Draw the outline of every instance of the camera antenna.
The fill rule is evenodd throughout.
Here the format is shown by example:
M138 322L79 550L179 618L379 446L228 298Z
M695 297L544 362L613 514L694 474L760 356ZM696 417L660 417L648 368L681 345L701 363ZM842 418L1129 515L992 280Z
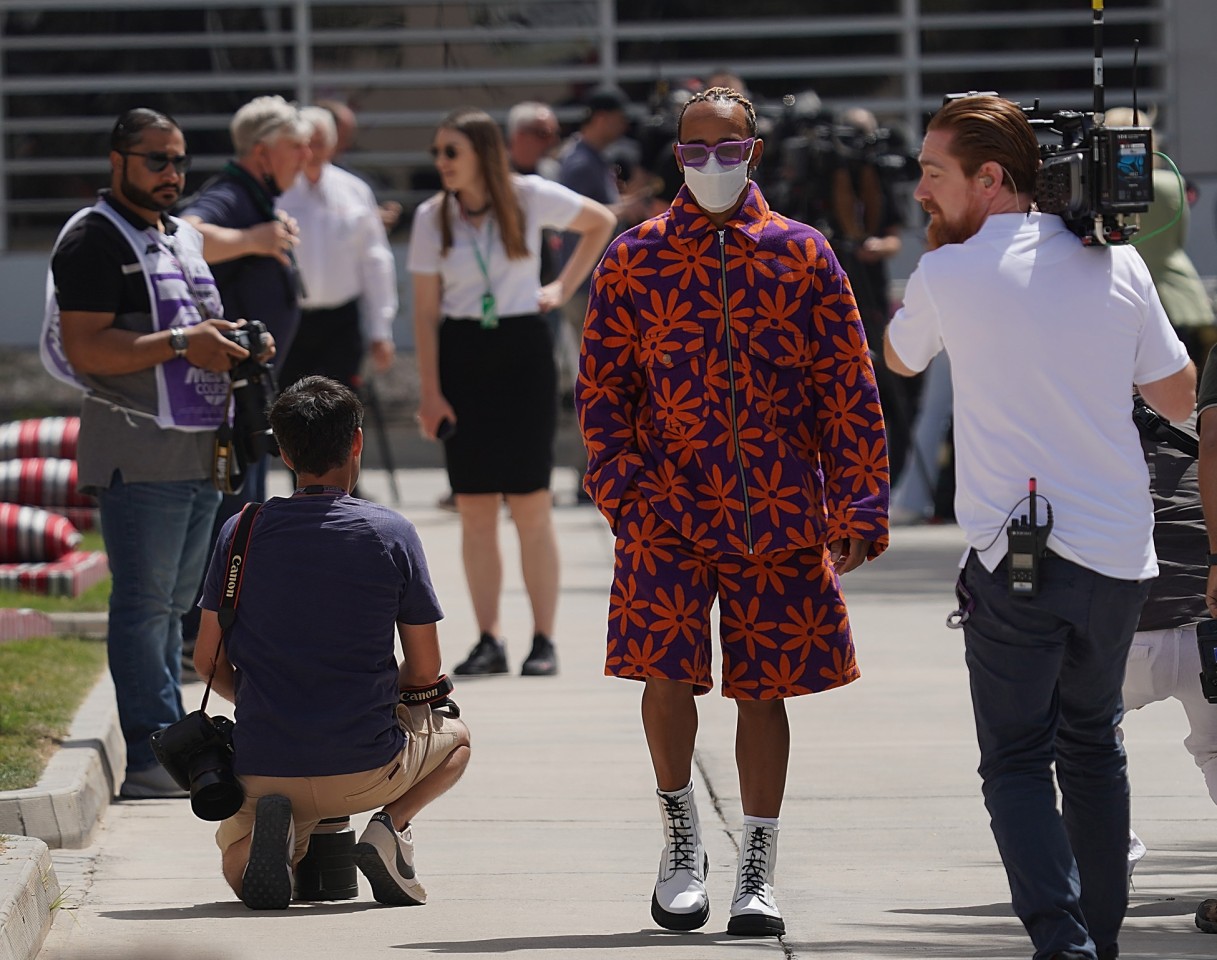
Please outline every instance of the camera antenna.
M1135 38L1133 42L1133 58L1132 91L1133 126L1140 126L1141 124L1138 101L1138 72L1139 50L1139 38Z
M1105 113L1104 98L1103 53L1103 32L1104 0L1092 0L1094 41L1093 104L1093 112L1097 121Z

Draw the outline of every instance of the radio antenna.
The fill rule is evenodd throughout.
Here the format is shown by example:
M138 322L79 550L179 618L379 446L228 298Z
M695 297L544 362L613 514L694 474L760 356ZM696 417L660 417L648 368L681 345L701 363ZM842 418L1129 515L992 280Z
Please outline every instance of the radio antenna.
M1104 98L1103 53L1103 22L1104 0L1092 0L1094 41L1094 54L1093 91L1094 95L1093 110L1096 120L1105 113Z

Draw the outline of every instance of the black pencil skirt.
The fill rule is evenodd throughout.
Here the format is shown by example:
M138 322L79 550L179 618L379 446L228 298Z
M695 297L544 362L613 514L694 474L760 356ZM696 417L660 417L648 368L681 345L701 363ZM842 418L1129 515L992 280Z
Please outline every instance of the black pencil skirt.
M444 442L449 480L454 493L527 493L549 488L557 417L557 380L551 332L545 320L538 315L500 317L498 328L484 329L478 320L445 318L439 332L439 370L441 391L457 415L456 432Z

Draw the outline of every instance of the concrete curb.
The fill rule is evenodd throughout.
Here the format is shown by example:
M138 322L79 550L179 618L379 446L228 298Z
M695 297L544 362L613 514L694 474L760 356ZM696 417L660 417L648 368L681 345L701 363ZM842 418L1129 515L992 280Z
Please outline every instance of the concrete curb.
M0 954L0 960L32 960L38 953L52 922L52 904L60 897L60 889L47 844L37 838L17 836L0 836Z
M61 893L48 848L84 848L116 791L125 766L125 744L119 727L113 684L108 672L104 672L77 712L66 740L53 756L38 784L28 789L0 792L0 831L5 849L0 855L0 960L34 960L51 925L51 906Z

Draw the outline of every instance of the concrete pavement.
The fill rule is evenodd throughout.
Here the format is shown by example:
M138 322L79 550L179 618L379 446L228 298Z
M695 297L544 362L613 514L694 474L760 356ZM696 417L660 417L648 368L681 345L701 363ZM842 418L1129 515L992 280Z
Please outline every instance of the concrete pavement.
M955 527L900 529L888 556L850 575L845 582L864 678L849 687L790 703L793 751L779 850L777 895L789 928L783 941L728 938L725 933L741 813L734 767L734 709L714 692L701 700L696 782L711 866L712 918L701 932L677 935L657 931L649 917L650 891L662 841L651 772L638 715L640 685L602 677L603 642L612 542L607 527L590 507L562 507L556 513L562 553L563 589L556 634L562 673L556 678L497 677L460 682L456 694L473 732L473 759L464 780L415 820L418 867L431 895L425 908L391 909L375 905L362 878L360 899L327 904L296 904L282 914L253 914L234 900L220 878L212 826L194 819L183 801L114 803L86 849L52 851L63 900L40 960L127 960L134 957L210 960L404 956L556 958L645 957L649 960L822 957L850 960L927 957L942 960L1025 960L1032 949L1008 905L1008 892L981 801L961 635L944 627L961 540ZM1134 822L1151 851L1139 867L1121 955L1149 960L1197 960L1215 955L1217 939L1197 932L1191 918L1198 900L1215 892L1213 812L1201 777L1180 743L1187 727L1178 705L1158 703L1125 723L1134 785ZM440 626L446 665L458 663L476 637L460 564L458 521L433 507L446 485L440 470L400 471L401 509L419 526L447 618ZM513 666L524 656L531 627L510 525L503 523L506 588L502 620ZM364 488L378 500L388 498L384 474L370 474ZM560 501L570 502L574 477L563 473L557 480ZM187 688L196 703L202 685Z

